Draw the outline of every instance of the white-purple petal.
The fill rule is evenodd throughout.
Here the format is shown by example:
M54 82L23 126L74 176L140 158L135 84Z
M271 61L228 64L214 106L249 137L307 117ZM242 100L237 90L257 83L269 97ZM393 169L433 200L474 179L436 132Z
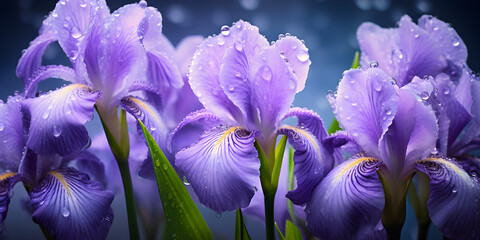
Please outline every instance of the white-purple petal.
M191 184L201 203L213 210L218 212L229 211L248 206L258 184L259 171L260 163L258 159L258 154L254 146L255 134L239 127L228 127L220 126L207 131L201 136L199 141L188 148L182 150L176 154L176 164L184 173L186 177Z
M22 107L30 119L29 136L26 145L38 154L53 154L57 153L63 156L68 154L85 146L88 141L88 133L84 125L88 121L92 118L95 103L100 93L92 91L90 87L79 84L72 84L40 96L36 98L26 99L22 102Z
M0 168L4 170L17 171L25 149L26 136L25 135L25 128L23 124L23 115L21 111L20 98L18 97L10 97L7 103L0 102Z
M91 181L87 175L72 168L69 168L48 172L38 185L29 193L32 206L34 210L32 216L33 220L52 236L57 239L105 239L107 235L113 220L113 212L110 206L114 196L112 192L104 189L99 182Z

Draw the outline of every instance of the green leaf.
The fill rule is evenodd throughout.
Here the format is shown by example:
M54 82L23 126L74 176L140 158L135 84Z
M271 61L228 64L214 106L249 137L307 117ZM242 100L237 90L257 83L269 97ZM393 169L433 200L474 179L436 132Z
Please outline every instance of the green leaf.
M360 56L359 51L356 51L355 53L353 62L351 68L355 69L359 67L359 58Z
M283 158L286 146L287 138L286 134L285 136L284 134L279 142L275 150L277 152L275 153L276 159L274 165L274 166L271 179L272 186L276 189L278 185L278 182L281 170Z
M269 170L267 157L266 156L262 148L258 142L256 138L254 144L254 145L258 153L258 157L260 161L261 165L260 166L260 177L262 185L262 187L270 187L271 179L271 174Z
M128 159L130 148L129 142L128 127L126 117L126 111L123 109L121 109L120 114L120 148L124 156Z
M328 131L328 133L329 135L338 131L341 130L340 125L339 127L339 123L336 118L334 118L330 127Z
M288 191L292 191L294 188L294 163L293 159L294 151L292 147L289 148L288 176L288 184L287 189ZM293 221L296 221L296 217L294 213L293 204L290 199L287 198L287 207L290 217Z
M291 240L302 240L303 238L301 233L297 226L289 220L287 220L286 225L286 239Z
M275 223L275 227L280 240L285 240L285 238L278 226L276 222Z
M241 211L241 209L237 209L236 213L235 232L235 240L249 240L251 239L247 231L245 224L244 225L243 215Z
M183 183L178 176L174 169L142 122L138 120L140 124L151 154L154 168L155 175L160 196L162 201L166 222L166 231L170 239L212 239L211 232Z

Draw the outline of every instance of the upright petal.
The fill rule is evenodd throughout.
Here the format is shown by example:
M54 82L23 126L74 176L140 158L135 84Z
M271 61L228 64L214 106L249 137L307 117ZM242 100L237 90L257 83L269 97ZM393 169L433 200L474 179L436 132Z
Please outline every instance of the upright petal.
M437 41L442 51L445 55L447 59L460 66L464 64L467 58L467 49L464 43L455 30L446 23L436 18L429 15L423 15L418 21L418 25L429 33L429 35Z
M4 170L17 171L24 151L25 151L25 144L26 140L25 135L25 131L23 123L23 117L19 100L21 100L17 97L10 97L7 103L0 102L0 169Z
M52 154L57 153L63 156L68 154L85 146L88 141L88 133L84 125L92 116L95 102L99 96L99 92L95 92L85 85L76 84L72 84L36 98L27 99L22 102L23 109L25 110L30 120L29 133L29 137L27 141L27 146L39 154Z
M378 158L380 157L379 144L385 133L392 122L397 110L398 97L395 88L391 83L391 79L380 68L370 68L366 70L355 69L346 71L338 87L338 91L336 99L336 107L334 112L338 120L345 130L350 133L358 144L368 153Z
M254 115L255 122L261 131L264 138L268 142L277 128L281 119L288 111L293 101L297 88L297 79L292 69L286 62L275 46L270 46L257 55L251 64L249 72L249 76L252 86L252 114Z
M309 67L311 63L308 50L303 42L297 38L293 36L287 36L282 38L275 42L275 46L286 59L288 59L288 62L294 73L297 78L297 87L296 92L300 92L304 89L306 81L308 75Z
M286 126L281 127L278 132L284 134L289 137L289 142L295 150L294 157L294 173L296 177L298 187L294 191L288 192L287 197L291 199L294 203L299 205L307 202L310 198L312 191L328 172L332 169L335 162L335 156L341 158L342 156L339 148L335 149L325 145L324 140L328 135L321 119L317 114L312 111L304 109L295 108L290 110L287 116L295 116L299 119L296 127Z
M135 81L144 79L146 75L146 58L145 51L139 40L139 29L141 20L145 17L145 9L137 4L132 4L122 7L106 18L101 42L103 51L99 61L100 69L100 73L102 80L102 103L107 106L118 101L129 91L131 84Z
M177 46L175 55L177 60L180 65L180 70L182 74L186 74L188 72L188 68L192 61L192 58L200 44L204 41L204 37L199 35L194 35L183 38Z
M132 96L122 98L121 103L121 107L131 114L136 118L142 121L159 145L164 149L167 145L167 136L168 130L163 120L157 110L151 105L147 102ZM137 130L139 135L142 135L142 131L138 122L137 124Z
M104 190L102 185L98 182L91 181L87 175L72 168L69 168L60 170L48 172L46 176L41 180L40 184L29 193L32 206L34 210L32 216L34 221L44 228L48 233L56 239L105 239L112 223L113 217L113 212L110 206L114 196L112 192Z
M58 39L58 41L63 50L70 59L75 70L76 68L77 80L78 83L86 84L88 82L84 62L84 55L85 47L89 37L92 26L107 16L109 11L104 0L95 1L75 0L70 0L68 1L62 0L57 3L55 8L52 12L48 22L49 28L54 32Z
M218 127L207 131L202 135L199 141L188 148L181 151L176 154L176 164L185 174L187 178L191 183L201 203L217 212L229 211L248 206L254 194L259 174L260 163L258 159L258 154L254 146L255 134L239 127Z
M306 210L307 218L307 227L314 235L328 239L361 239L372 232L380 220L385 202L382 185L376 172L377 168L381 163L379 161L369 157L356 156L351 159L335 167L315 189L310 200L307 204Z
M397 112L393 121L383 139L386 144L388 151L388 156L383 162L388 166L390 171L401 173L404 171L406 175L413 170L413 166L415 162L428 156L435 148L438 135L438 127L436 117L431 107L426 106L424 102L420 101L413 95L403 89L399 89L399 99L397 108Z
M421 171L427 174L430 178L430 195L427 204L431 220L440 231L449 239L476 239L480 234L480 185L477 178L471 176L461 168L462 167L453 161L439 158L430 158L425 160L419 161L417 168Z
M26 98L35 97L37 91L37 87L40 82L49 78L58 78L69 82L74 83L76 78L74 70L71 68L60 65L57 66L53 65L43 66L39 67L37 71L34 72L30 78L25 81L25 85L24 94Z
M241 109L231 100L227 97L229 93L224 91L222 87L227 90L232 83L239 84L243 84L243 78L236 77L232 79L224 79L222 85L219 73L221 66L225 63L223 59L227 49L232 48L239 49L244 52L248 62L252 61L254 55L269 44L267 40L259 34L258 28L240 20L231 27L226 26L222 27L222 33L217 36L207 38L199 47L193 58L189 74L190 84L194 92L198 97L201 103L209 110L226 121L243 121L244 117L245 109Z

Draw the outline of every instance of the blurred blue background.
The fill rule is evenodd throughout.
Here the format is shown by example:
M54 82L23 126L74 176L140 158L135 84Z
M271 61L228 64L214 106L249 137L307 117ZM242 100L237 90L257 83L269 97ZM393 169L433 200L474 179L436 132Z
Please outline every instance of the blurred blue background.
M157 7L164 17L163 32L175 46L184 37L190 35L201 35L206 36L219 33L221 25L229 25L240 18L260 27L260 32L271 41L277 39L279 34L289 33L304 40L310 51L310 57L312 62L305 90L297 95L293 105L312 109L320 114L328 127L333 116L325 97L329 89L334 91L343 71L350 67L354 52L359 48L356 39L356 29L362 22L369 21L374 22L383 27L393 27L403 14L407 14L416 20L423 14L431 14L451 24L463 39L469 51L468 65L475 71L480 71L480 36L478 29L480 6L476 0L407 0L303 0L244 0L230 1L220 0L206 1L184 0L149 0L149 5ZM56 0L15 0L2 2L0 21L2 33L0 48L0 98L4 100L15 91L23 91L22 81L15 77L15 68L21 53L36 36L43 19L55 6ZM27 196L23 187L19 184L14 188L15 192L5 224L6 238L11 239L43 239L40 228L31 221L31 216L22 209L22 202ZM217 239L233 239L234 213L225 213L220 217L207 209L200 207L210 226L217 235ZM113 204L115 219L108 239L126 239L128 234L123 195L118 193ZM67 59L58 45L54 44L47 48L42 64L68 64ZM416 239L416 226L413 211L408 209L407 220L402 239ZM247 219L247 227L255 239L264 239L263 226L254 220ZM58 80L49 80L39 86L41 90L54 89L63 83ZM112 11L132 1L106 1ZM97 116L88 125L93 134L99 129L99 120ZM441 239L441 235L433 228L429 239Z

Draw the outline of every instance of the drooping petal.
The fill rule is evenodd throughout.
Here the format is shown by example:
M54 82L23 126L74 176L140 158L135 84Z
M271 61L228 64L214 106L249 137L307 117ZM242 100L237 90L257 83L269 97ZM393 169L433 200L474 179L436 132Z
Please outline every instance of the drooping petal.
M464 43L455 30L446 23L436 18L429 15L423 15L418 21L418 26L426 30L432 38L436 40L440 46L441 50L445 55L447 59L460 66L464 64L467 58L467 49Z
M260 163L258 159L258 154L254 146L255 134L239 127L218 127L207 131L202 135L199 141L188 148L181 151L176 154L176 165L184 172L186 177L191 183L202 204L218 212L229 211L248 206L254 194L259 174Z
M27 99L22 102L23 108L28 115L30 121L29 132L29 137L27 141L27 146L39 154L53 154L57 153L63 156L68 154L85 146L88 141L88 133L84 125L92 116L95 102L99 96L99 92L92 91L88 86L77 84L72 84L36 98Z
M294 157L294 174L296 177L298 187L294 190L288 193L287 197L291 199L294 203L299 205L308 201L313 189L333 167L335 162L335 157L339 158L343 157L339 148L335 149L325 145L324 140L328 135L326 131L322 120L317 114L310 110L296 108L292 108L285 117L294 116L298 117L298 123L296 127L288 126L281 127L278 132L284 134L289 137L289 142L295 150Z
M428 156L435 148L438 135L438 128L435 114L430 106L426 106L424 102L420 101L413 95L402 88L398 92L399 98L396 115L385 136L382 142L386 142L386 148L388 152L384 154L389 157L384 158L384 162L388 167L390 171L401 173L404 170L407 175L412 169L415 162Z
M17 77L22 78L24 82L31 77L34 72L41 66L42 58L44 52L47 46L51 43L57 40L57 38L52 32L48 32L40 35L31 42L29 47L23 53L20 59L16 69L16 73Z
M377 225L380 220L384 206L384 195L382 185L378 178L376 170L380 162L372 158L357 156L335 167L315 189L310 200L307 204L306 210L307 218L307 228L315 235L327 239L363 239L366 235L371 233Z
M131 114L136 118L142 121L154 138L157 143L164 148L168 145L166 144L168 130L163 120L157 110L151 105L147 102L132 96L122 98L121 103L121 107ZM138 122L137 126L138 134L142 136L142 131L140 126Z
M311 62L309 56L308 50L304 44L297 38L293 36L287 36L275 42L275 46L286 59L288 59L288 62L294 73L297 78L297 87L296 92L300 92L304 89L309 69Z
M8 211L8 206L10 202L10 198L12 197L12 190L14 186L20 179L20 175L17 174L13 172L8 172L0 174L0 232L2 231L2 227L1 225L5 219Z
M427 203L430 217L433 223L448 239L474 239L480 235L480 185L477 178L471 176L466 172L456 163L450 160L439 158L429 158L418 163L417 168L421 171L427 174L430 178L430 196Z
M99 182L91 181L87 175L72 168L67 168L59 170L48 172L37 187L36 187L29 193L32 206L34 210L32 217L34 221L40 225L51 235L56 239L105 239L112 223L113 217L113 212L110 206L114 196L112 192L103 189L103 186Z
M191 113L185 117L185 119L180 122L176 128L172 130L169 135L168 142L168 147L169 151L176 153L180 149L190 146L194 142L198 141L198 138L203 132L220 124L221 120L220 118L216 116L211 112L205 109L203 109ZM186 136L180 137L177 138L177 135L182 133L184 127L194 124L193 129L187 129ZM199 127L201 127L200 132L193 130ZM195 139L195 135L197 135Z
M209 37L201 44L193 58L189 74L189 81L193 91L198 97L201 103L209 110L226 121L233 121L231 122L241 121L245 118L238 106L228 98L222 88L219 74L222 64L224 64L223 58L227 49L234 48L244 51L248 62L252 61L253 57L266 46L268 46L267 40L259 34L258 28L240 20L231 27L226 26L222 28L222 33L215 37ZM234 79L239 84L243 84L243 79L237 77ZM223 84L227 88L228 90L228 84Z
M70 82L74 83L76 78L74 70L68 67L63 66L59 65L58 66L52 65L47 66L43 66L39 67L37 71L34 72L30 78L25 81L25 85L24 94L26 98L30 97L34 97L36 94L38 84L42 81L49 78L58 78Z
M358 144L369 154L378 158L380 157L379 144L385 133L392 122L397 110L398 97L395 88L391 83L390 77L385 74L380 68L370 68L366 70L354 69L345 72L343 78L338 87L338 91L335 103L336 105L334 112L338 120L345 130L350 133Z
M131 4L122 7L106 18L101 43L102 43L103 55L100 56L101 60L99 60L100 68L100 73L102 80L102 100L105 106L120 100L129 90L132 82L144 79L146 75L146 59L145 50L141 44L139 38L139 29L141 20L145 17L145 9L137 4Z
M18 171L18 167L22 158L23 152L25 149L25 141L26 143L25 132L23 122L23 115L21 112L20 97L10 97L7 103L0 102L0 169L14 171Z
M256 55L250 67L249 74L252 86L252 113L259 129L261 130L264 141L268 142L277 128L281 119L288 111L293 101L297 88L297 80L292 70L278 51L274 45L264 49L261 53Z

